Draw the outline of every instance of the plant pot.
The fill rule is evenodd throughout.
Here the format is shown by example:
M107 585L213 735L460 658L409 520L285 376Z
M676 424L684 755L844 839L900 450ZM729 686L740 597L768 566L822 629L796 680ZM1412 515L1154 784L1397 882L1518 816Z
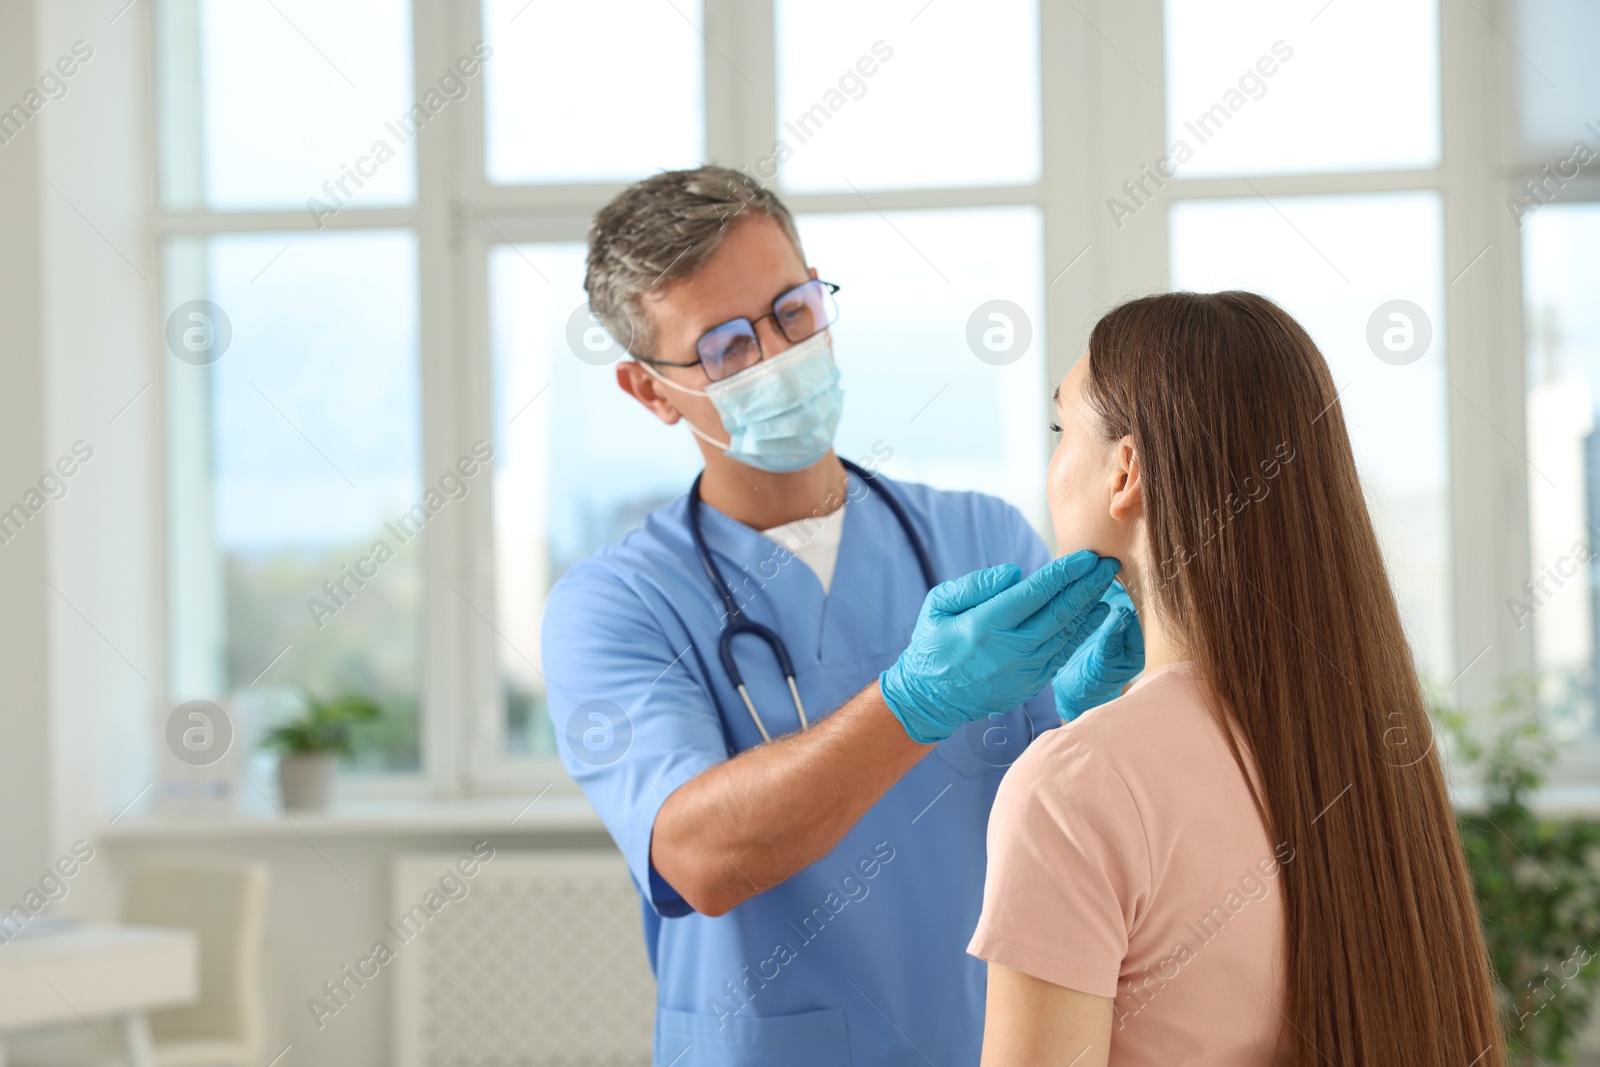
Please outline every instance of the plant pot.
M331 754L314 754L279 757L278 776L281 799L285 808L299 810L320 810L328 808L337 759Z

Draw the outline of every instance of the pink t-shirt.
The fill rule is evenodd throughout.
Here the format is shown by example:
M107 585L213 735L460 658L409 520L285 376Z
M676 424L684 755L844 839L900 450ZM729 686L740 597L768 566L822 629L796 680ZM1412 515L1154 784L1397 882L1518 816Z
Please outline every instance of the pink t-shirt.
M1270 841L1227 743L1204 700L1192 662L1152 669L1120 698L1038 738L1002 780L989 825L987 874L983 910L968 952L1055 984L1115 1001L1109 1065L1270 1065L1281 1024L1283 928L1280 865L1293 861L1293 850Z

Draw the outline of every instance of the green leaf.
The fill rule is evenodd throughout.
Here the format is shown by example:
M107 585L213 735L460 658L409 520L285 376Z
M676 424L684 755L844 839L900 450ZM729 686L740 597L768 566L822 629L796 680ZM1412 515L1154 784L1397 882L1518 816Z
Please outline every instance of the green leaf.
M326 753L348 758L352 753L351 730L355 724L376 721L382 717L383 709L377 701L365 694L348 692L324 702L308 691L302 690L303 709L299 715L275 726L267 732L262 742L263 746L284 755L306 755Z
M1535 686L1526 679L1512 679L1489 714L1490 737L1473 737L1466 714L1435 702L1431 712L1462 763L1479 769L1484 791L1482 809L1458 814L1458 829L1477 897L1490 961L1500 992L1511 1064L1572 1063L1576 1039L1591 1014L1600 981L1600 826L1590 820L1542 818L1528 806L1556 755L1555 745L1540 711Z

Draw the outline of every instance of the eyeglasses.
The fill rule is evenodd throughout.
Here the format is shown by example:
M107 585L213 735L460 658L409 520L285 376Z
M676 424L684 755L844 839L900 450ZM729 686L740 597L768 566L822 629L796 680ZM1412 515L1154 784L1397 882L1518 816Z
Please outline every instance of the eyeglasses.
M674 362L635 356L641 362L662 366L687 367L702 365L711 381L722 380L761 361L764 356L755 325L770 317L777 328L790 343L800 343L837 321L838 313L833 295L841 289L839 285L819 280L812 280L780 294L772 303L772 311L753 320L742 317L733 319L706 332L696 343L697 360L689 362Z

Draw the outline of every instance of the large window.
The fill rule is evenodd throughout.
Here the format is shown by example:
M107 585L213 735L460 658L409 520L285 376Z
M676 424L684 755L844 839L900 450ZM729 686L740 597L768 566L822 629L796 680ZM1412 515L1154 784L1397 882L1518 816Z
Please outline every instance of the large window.
M377 770L413 771L419 767L429 490L424 466L419 323L419 249L415 227L394 224L328 228L343 213L412 204L417 193L414 143L395 134L411 98L411 27L407 4L390 0L331 7L287 1L277 6L172 0L157 14L161 198L167 208L162 277L166 354L169 690L173 701L201 698L227 702L250 737L305 699L361 691L383 704L384 718L361 732L355 764Z
M1451 678L1452 640L1443 212L1432 169L1440 159L1438 16L1433 0L1396 3L1361 0L1323 11L1299 3L1166 1L1166 136L1177 179L1168 213L1172 287L1205 291L1238 287L1262 293L1279 302L1306 327L1330 363L1371 510L1419 665L1439 682ZM1215 184L1199 199L1185 187L1198 178L1234 179L1247 195L1229 196ZM1279 175L1305 175L1294 195L1262 191L1260 183ZM1350 79L1355 67L1389 70L1389 79ZM1381 192L1398 178L1418 191ZM1381 16L1384 33L1370 32Z
M165 313L179 342L167 371L169 673L174 697L229 700L251 732L293 708L302 693L369 692L385 704L384 724L360 735L356 765L433 782L436 791L522 787L553 773L539 647L544 598L568 567L625 536L650 511L686 491L700 458L684 428L663 426L614 384L620 352L588 315L582 283L586 221L627 182L715 157L781 187L796 213L809 261L842 286L836 344L848 398L840 452L875 458L891 475L1003 495L1041 525L1048 376L1039 8L1029 0L972 10L963 5L775 5L765 25L737 5L616 0L566 7L497 0L466 6L373 0L344 11L286 2L244 8L211 0L162 0L157 16ZM959 47L979 50L954 78L945 59ZM608 40L600 77L593 50L573 43Z
M272 4L243 4L219 0L164 0L158 18L163 201L174 210L302 210L308 197L351 200L365 207L411 204L416 194L415 146L384 127L404 114L412 103L411 20L406 0L367 0L329 5L307 0L280 0ZM355 182L344 177L379 136L389 139L394 157ZM340 196L323 185L342 181L349 194Z
M1575 141L1600 154L1593 65L1581 45L1599 32L1592 4L1522 0L1485 12L1422 0L1143 0L1063 7L1030 0L894 0L890 3L606 0L567 6L512 0L372 0L336 5L158 0L154 23L164 368L166 644L170 698L228 700L249 732L291 709L303 692L373 694L387 715L358 739L359 785L449 795L560 782L545 709L539 627L551 583L686 489L700 456L682 427L665 427L615 386L619 350L588 315L582 281L588 220L629 181L712 159L776 185L796 215L809 263L841 287L835 339L847 401L838 450L882 458L889 475L1002 495L1047 532L1042 492L1049 390L1071 367L1097 314L1124 298L1166 287L1256 289L1302 320L1327 355L1413 647L1429 677L1483 694L1513 669L1538 669L1549 708L1572 739L1595 737L1600 445L1593 444L1600 371L1599 185Z
M1507 608L1519 628L1532 627L1543 696L1567 737L1592 735L1596 728L1595 678L1600 649L1595 622L1600 583L1600 446L1596 415L1600 402L1600 202L1546 207L1527 220L1523 233L1527 319L1527 416L1532 568L1525 586L1508 597Z
M1440 159L1438 12L1433 0L1341 0L1338 10L1322 4L1279 0L1169 0L1166 4L1166 125L1169 144L1186 143L1193 157L1175 161L1184 178L1381 171L1433 167ZM1383 71L1384 77L1351 77L1352 71Z
M1595 415L1600 409L1600 105L1600 73L1583 45L1600 35L1600 7L1575 0L1517 0L1511 33L1519 54L1512 68L1517 89L1517 125L1505 207L1519 229L1522 277L1527 479L1530 530L1527 569L1505 595L1502 610L1519 635L1531 636L1540 694L1551 718L1573 751L1590 756L1582 765L1585 778L1600 773L1600 718L1596 697L1600 663L1600 447Z
M1307 328L1329 362L1368 501L1400 603L1403 620L1422 668L1440 680L1448 680L1451 657L1448 446L1443 326L1442 220L1438 195L1428 192L1380 194L1178 201L1171 211L1172 286L1203 291L1240 288L1261 292L1284 306ZM1414 352L1384 348L1381 335L1392 328L1386 306L1412 318ZM1379 352L1369 346L1366 325L1377 314L1381 322ZM1432 334L1424 343L1415 335L1417 329Z
M1032 0L990 0L982 5L955 4L940 12L918 1L860 5L849 0L778 0L775 6L777 49L777 120L774 132L783 187L794 192L864 191L1033 184L1041 176L1038 5Z
M633 180L653 170L692 167L703 161L705 144L703 77L704 19L698 3L621 0L576 4L529 4L527 0L483 0L483 38L495 55L485 69L484 175L494 183L586 183ZM574 42L606 41L604 50L574 46Z
M422 501L415 239L408 231L376 230L335 234L228 234L168 241L166 280L177 352L168 379L171 556L172 685L179 700L229 698L250 722L281 711L305 690L325 698L360 689L384 701L389 714L382 728L365 734L361 762L382 767L416 768L424 525L410 509Z

